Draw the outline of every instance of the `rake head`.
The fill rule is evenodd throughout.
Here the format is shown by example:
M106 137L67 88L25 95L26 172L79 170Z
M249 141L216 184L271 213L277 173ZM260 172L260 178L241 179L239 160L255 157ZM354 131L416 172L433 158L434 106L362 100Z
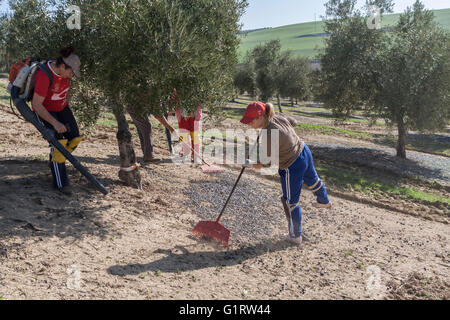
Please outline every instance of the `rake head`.
M195 236L204 238L211 239L218 242L224 246L228 247L229 243L230 231L223 226L219 223L215 221L200 221L194 228L192 232Z
M220 172L224 172L224 169L221 168L217 166L212 165L204 164L201 168L204 173L211 173Z

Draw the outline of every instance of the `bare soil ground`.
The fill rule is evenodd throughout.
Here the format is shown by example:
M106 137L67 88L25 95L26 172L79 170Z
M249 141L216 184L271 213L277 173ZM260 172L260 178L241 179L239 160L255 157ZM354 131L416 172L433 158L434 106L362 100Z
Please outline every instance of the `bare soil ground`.
M333 207L330 211L312 208L313 195L305 190L301 198L305 242L299 247L290 245L284 238L288 232L280 199L281 188L278 182L264 177L250 169L246 172L222 221L231 231L231 243L228 249L191 236L191 230L200 220L216 218L239 172L239 168L226 167L225 173L206 175L197 166L175 164L170 161L163 132L155 131L156 153L167 161L142 167L143 191L127 187L118 180L119 158L114 128L100 127L76 150L76 156L111 192L105 197L92 188L84 178L69 165L69 174L75 193L71 198L52 191L50 171L47 163L48 145L31 125L18 120L3 105L0 109L0 296L4 299L450 299L449 270L450 265L449 224L332 196ZM138 142L135 138L137 155L141 158ZM233 125L228 119L224 126Z

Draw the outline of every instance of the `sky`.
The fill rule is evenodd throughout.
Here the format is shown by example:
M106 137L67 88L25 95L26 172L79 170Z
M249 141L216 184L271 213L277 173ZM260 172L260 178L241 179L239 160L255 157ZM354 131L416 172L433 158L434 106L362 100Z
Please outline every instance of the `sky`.
M249 4L244 15L241 19L243 26L243 30L248 30L269 27L274 27L306 22L318 21L325 15L325 4L328 0L246 0ZM450 8L450 0L421 0L426 9L441 9ZM394 13L402 13L408 6L412 6L415 0L394 0ZM358 9L365 5L365 0L358 0Z
M274 27L305 22L320 21L322 16L326 14L324 5L328 0L247 0L249 4L245 13L241 20L243 26L243 30L247 30L268 27ZM450 0L421 0L427 9L439 9L450 8ZM394 0L394 13L400 13L404 11L407 6L411 6L416 0ZM7 0L0 0L0 11L5 11L7 8ZM359 8L365 4L365 0L358 0Z

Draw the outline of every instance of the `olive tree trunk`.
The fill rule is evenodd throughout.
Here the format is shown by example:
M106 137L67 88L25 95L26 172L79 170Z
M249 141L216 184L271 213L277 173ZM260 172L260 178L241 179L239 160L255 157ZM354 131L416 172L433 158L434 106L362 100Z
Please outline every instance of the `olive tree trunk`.
M10 70L9 57L8 52L5 52L4 57L4 70L2 71L6 72L9 72Z
M280 94L277 94L277 100L280 113L283 113L281 106L281 103Z
M119 148L121 169L118 174L121 181L130 186L135 188L142 189L141 177L138 166L134 167L136 164L136 157L132 140L132 136L129 130L129 128L124 112L121 110L113 110L114 115L117 121L118 127L117 137Z
M398 138L396 150L397 152L397 156L406 159L406 134L407 134L405 126L403 120L399 120L397 125L398 127Z

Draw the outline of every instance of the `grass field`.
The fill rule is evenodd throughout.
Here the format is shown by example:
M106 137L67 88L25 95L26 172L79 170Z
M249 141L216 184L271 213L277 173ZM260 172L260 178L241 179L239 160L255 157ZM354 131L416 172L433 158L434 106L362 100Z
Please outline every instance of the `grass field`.
M315 37L303 37L306 35L316 34L324 32L324 21L318 21L316 22L311 22L284 26L256 31L241 35L241 45L239 49L239 54L242 59L246 52L258 45L273 40L279 39L281 43L283 51L290 51L295 55L313 58L323 49L325 37L321 36ZM436 22L448 30L450 30L450 9L444 9L440 10L433 10ZM382 26L387 26L395 24L399 18L399 14L393 14L383 17Z
M324 24L323 22L311 23L305 23L286 26L258 31L252 32L246 35L243 35L241 39L242 41L239 49L239 53L241 57L249 50L260 44L273 40L280 39L283 50L288 50L294 53L295 55L312 57L317 53L315 50L316 46L322 49L323 45L323 41L324 37L312 37L298 38L299 36L324 32L323 28Z
M424 192L416 188L407 186L396 186L376 179L361 175L356 174L353 172L347 172L321 167L316 167L317 172L335 185L348 190L361 192L365 194L370 194L381 195L385 194L392 195L397 195L403 198L420 202L433 202L450 203L450 199L434 194L428 192Z

